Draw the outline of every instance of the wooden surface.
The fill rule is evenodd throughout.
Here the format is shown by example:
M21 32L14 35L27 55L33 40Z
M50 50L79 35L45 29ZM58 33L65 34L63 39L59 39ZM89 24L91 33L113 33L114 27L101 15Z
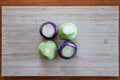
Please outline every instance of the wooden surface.
M113 5L117 6L120 5L120 0L73 0L75 1L71 0L0 0L0 5L3 6L3 5L6 6L12 5L12 6L16 5L17 6L21 5L28 6L32 6L30 5L37 6L44 6L48 5L46 6L50 5L53 6L57 6L59 4L61 6L72 6L70 5L77 6L75 5L80 6L97 6L106 5L104 6L109 5L109 6ZM57 80L62 80L60 79L65 80L120 80L119 76L118 78L110 77L0 77L1 80L17 80L15 79L20 80L54 80L52 79ZM1 25L0 30L1 30L2 24L1 21L2 23L1 14L1 7L0 9L0 24L1 22L0 27ZM2 40L2 31L1 31L0 36L1 36L0 43L3 43L1 42ZM0 51L1 49L2 47L0 47ZM2 44L0 45L2 46ZM1 67L0 69L1 71ZM120 16L120 13L119 14ZM119 18L120 20L120 17ZM120 21L119 22L120 24ZM120 46L120 43L119 44Z
M120 5L120 0L73 0L75 1L71 0L34 0L36 1L32 0L19 0L21 1L17 0L1 0L1 5L4 6L6 5L9 6L15 5L20 6L18 5L25 6L83 6L81 5L86 6L91 6L91 5L95 6L102 5L106 6L110 5L108 6L115 5Z
M4 6L3 8L2 6L2 76L117 76L119 75L118 64L118 6L109 6L107 7L103 6L99 7L101 6L95 7L97 6L76 7L78 6L70 7L72 6L64 7L60 6L58 7L54 6L50 7L51 6L45 7L31 7L33 6L25 7L8 7ZM40 58L37 49L39 44L43 39L39 34L39 28L40 24L47 21L50 21L55 22L58 26L63 23L66 22L72 22L77 25L78 32L77 36L74 40L77 44L78 48L77 57L73 59L69 60L60 59L58 55L55 60L51 61L48 61L44 59ZM55 40L58 45L60 43L59 38L57 38L53 40Z

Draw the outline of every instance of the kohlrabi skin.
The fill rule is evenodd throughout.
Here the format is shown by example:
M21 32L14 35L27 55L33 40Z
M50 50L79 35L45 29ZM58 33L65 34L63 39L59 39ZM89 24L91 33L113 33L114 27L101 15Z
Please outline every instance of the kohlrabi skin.
M50 22L46 22L42 24L39 31L42 36L47 39L52 39L57 35L57 31L56 27L58 27L54 24L56 23Z
M58 47L58 52L60 56L61 57L65 59L70 59L75 57L77 52L77 48L76 44L72 41L68 40L69 41L65 41L61 43Z
M75 24L68 22L63 24L59 27L58 32L58 33L61 39L66 40L71 40L75 38L77 34L77 29Z
M51 60L55 58L57 50L57 46L53 41L49 40L44 40L46 41L41 42L38 47L39 54L45 58Z

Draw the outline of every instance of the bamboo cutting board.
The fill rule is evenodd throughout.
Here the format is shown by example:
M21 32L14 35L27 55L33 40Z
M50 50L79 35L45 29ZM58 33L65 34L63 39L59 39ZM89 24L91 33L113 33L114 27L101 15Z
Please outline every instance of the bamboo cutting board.
M37 7L29 6L24 7L20 6L3 6L2 9L2 76L119 76L118 53L118 6L65 6L43 6L35 6ZM77 55L74 59L66 60L62 59L58 56L53 60L49 61L40 57L37 49L40 42L44 40L39 34L39 28L42 23L47 22L45 21L50 21L55 22L57 26L65 22L72 22L77 25L78 32L77 36L73 41L77 43L78 49ZM54 40L58 45L61 41L62 42L59 38L60 37L56 37Z

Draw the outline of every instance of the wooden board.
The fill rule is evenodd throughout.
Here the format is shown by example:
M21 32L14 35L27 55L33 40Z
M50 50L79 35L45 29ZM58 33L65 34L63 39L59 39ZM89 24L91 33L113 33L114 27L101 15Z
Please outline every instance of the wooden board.
M24 7L18 6L10 6L12 7L3 6L2 9L2 76L117 76L119 75L118 64L118 6L73 6L69 6L65 7L59 6L60 7L52 6L45 6L47 7L39 6L34 7L32 6L27 7L29 6ZM78 33L76 39L72 40L77 43L78 49L77 55L74 59L68 60L61 59L58 55L54 60L50 61L44 59L40 57L38 53L37 48L40 42L44 40L39 34L39 28L42 23L47 21L51 21L55 22L58 26L63 23L66 22L72 22L77 25ZM63 41L61 41L58 37L53 40L58 44Z

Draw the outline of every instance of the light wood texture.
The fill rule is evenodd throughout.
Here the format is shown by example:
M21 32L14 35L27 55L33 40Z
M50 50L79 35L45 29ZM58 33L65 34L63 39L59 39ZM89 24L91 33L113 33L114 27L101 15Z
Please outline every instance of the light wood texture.
M3 8L2 6L2 76L117 76L119 75L118 64L118 7L116 6L95 6L77 7L79 6L69 7L71 6L65 7L60 6L58 7L54 6L50 7L35 7L31 6L27 7L14 6L8 7L4 6ZM70 60L66 60L62 59L58 56L54 60L50 61L44 59L40 57L38 53L37 48L39 44L43 39L39 34L39 28L42 23L47 21L51 21L55 22L58 26L61 24L65 22L72 22L77 25L78 31L77 37L73 40L77 43L78 49L78 50L76 58ZM61 42L59 39L60 38L56 38L54 39L57 44Z

